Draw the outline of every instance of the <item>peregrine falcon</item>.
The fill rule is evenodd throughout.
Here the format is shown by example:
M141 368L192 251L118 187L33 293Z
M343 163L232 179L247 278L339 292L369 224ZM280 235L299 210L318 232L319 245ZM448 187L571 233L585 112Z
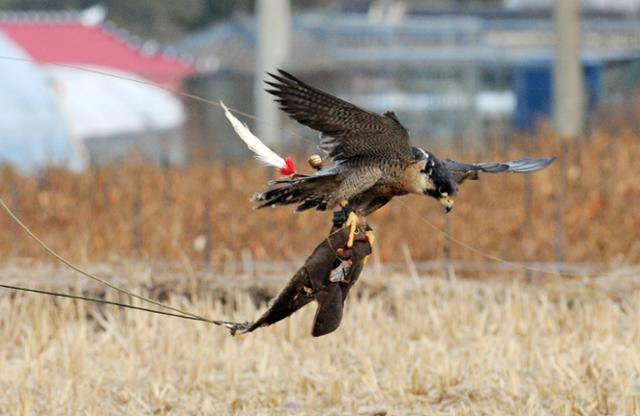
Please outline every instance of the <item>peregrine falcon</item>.
M332 164L311 175L296 175L274 182L268 190L255 196L259 208L292 204L297 204L296 212L314 208L321 211L342 208L338 213L342 213L354 233L360 217L364 217L388 203L393 197L408 194L426 195L437 199L447 212L451 211L459 184L468 179L477 179L479 172L497 173L510 172L532 172L545 168L556 158L532 159L527 158L504 163L482 163L470 164L438 159L433 153L410 145L408 132L393 112L386 112L381 115L363 109L311 86L282 70L275 74L269 74L273 79L265 82L271 87L266 91L276 97L281 109L298 122L320 132L320 149L326 152Z

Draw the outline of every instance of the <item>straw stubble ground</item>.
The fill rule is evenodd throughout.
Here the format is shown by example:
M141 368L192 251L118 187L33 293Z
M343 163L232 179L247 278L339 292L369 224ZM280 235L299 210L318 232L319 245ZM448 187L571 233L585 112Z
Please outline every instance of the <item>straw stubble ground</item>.
M0 294L0 414L316 414L415 415L430 414L640 414L640 272L636 270L598 279L558 280L551 278L530 283L520 280L449 280L437 277L420 277L364 275L349 303L343 325L336 333L316 340L308 335L313 309L308 308L283 323L244 336L230 337L224 329L162 316L34 296ZM243 319L255 317L265 306L255 306L247 292L241 290L230 300L202 292L190 303L176 296L170 302L208 316ZM283 283L284 275L273 282Z

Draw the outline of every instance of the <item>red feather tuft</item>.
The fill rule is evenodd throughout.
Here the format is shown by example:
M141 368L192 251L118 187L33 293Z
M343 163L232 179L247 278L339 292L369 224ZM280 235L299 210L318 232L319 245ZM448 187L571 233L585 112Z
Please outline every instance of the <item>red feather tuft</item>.
M285 176L293 175L296 174L297 170L294 161L290 158L292 157L286 157L285 159L285 163L286 165L284 167L280 168L280 173Z

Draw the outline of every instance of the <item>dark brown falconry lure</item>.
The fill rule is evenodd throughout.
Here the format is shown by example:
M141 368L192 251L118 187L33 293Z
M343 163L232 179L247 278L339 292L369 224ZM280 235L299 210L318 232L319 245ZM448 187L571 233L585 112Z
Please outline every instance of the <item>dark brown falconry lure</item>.
M358 233L351 248L345 248L349 235L349 231L346 227L333 232L318 245L304 263L293 276L272 303L270 307L255 322L236 323L228 322L222 323L231 330L232 334L252 332L256 329L274 324L288 317L304 306L315 300L317 305L311 332L312 336L321 336L335 331L339 326L342 319L344 302L350 290L357 280L371 251L371 245L366 233Z

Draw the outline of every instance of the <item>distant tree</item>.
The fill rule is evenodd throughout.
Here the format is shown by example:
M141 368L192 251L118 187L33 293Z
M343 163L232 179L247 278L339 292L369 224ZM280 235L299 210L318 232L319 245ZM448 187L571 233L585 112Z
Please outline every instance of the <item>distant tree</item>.
M0 10L22 10L26 11L39 10L82 10L101 3L107 7L108 19L125 28L133 34L147 38L155 38L161 41L172 41L189 32L206 27L239 11L253 12L255 0L103 0L0 0ZM331 7L363 0L291 0L293 9L298 10L314 7Z
M79 10L85 9L97 4L102 4L106 6L108 11L108 19L125 28L134 34L144 37L151 37L166 41L173 40L190 31L205 27L214 22L228 16L237 10L252 11L254 0L101 0L0 0L0 10L44 11Z
M203 28L218 20L225 18L238 10L251 11L254 9L254 0L200 0L199 13L190 13L183 10L178 10L174 16L174 22L186 31L191 31Z
M94 0L0 0L0 9L5 10L62 10L86 8L101 2Z

